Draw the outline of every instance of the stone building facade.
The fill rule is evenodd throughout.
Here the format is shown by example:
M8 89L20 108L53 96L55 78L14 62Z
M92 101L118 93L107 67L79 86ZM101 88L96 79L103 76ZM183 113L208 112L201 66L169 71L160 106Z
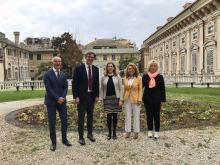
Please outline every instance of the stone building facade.
M29 71L29 51L24 44L19 42L19 37L20 33L18 32L14 32L15 40L14 42L5 37L5 34L0 32L0 81L13 81L11 80L23 81L30 80Z
M38 74L38 67L43 63L49 63L54 56L59 56L59 53L53 47L52 49L52 44L50 38L27 38L25 41L25 43L26 47L30 50L29 59L29 69L31 80L35 80L42 79L42 75L40 74Z
M93 52L97 55L95 61L94 60L94 65L95 65L99 68L100 76L102 76L107 62L111 61L115 63L117 67L119 64L120 59L125 58L133 58L140 59L140 54L138 49L135 44L126 39L117 39L116 37L112 39L96 39L90 43L86 45L85 46L83 49L83 55L84 55L88 52L92 51ZM85 60L86 59L82 60L85 61Z
M144 60L144 68L147 69L148 62L153 59L158 61L159 65L159 70L165 77L167 82L176 82L213 83L220 82L220 0L197 0L193 3L188 3L183 6L184 10L176 16L168 18L165 25L157 27L157 31L148 37L144 42L140 51Z

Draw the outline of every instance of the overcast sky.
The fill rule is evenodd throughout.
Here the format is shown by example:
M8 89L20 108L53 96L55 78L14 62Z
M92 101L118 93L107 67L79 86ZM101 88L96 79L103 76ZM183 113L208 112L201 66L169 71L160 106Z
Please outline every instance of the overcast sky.
M115 36L119 38L126 38L137 43L138 48L148 36L154 32L157 26L165 24L168 17L176 15L183 10L182 6L187 2L192 2L195 0L99 0L101 1L95 0L0 0L0 32L5 33L7 38L14 40L13 33L14 31L18 31L22 34L20 40L22 41L27 37L48 37L57 36L65 32L69 32L76 36L77 41L83 44L87 44L96 38L111 38Z

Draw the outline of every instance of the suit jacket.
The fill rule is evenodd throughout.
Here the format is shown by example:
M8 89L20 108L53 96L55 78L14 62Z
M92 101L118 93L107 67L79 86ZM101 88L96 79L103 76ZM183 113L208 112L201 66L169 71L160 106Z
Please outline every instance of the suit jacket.
M79 97L80 101L81 100L85 99L87 94L88 94L88 78L86 69L85 64L84 64L77 66L74 71L72 82L72 90L73 96L74 98ZM92 66L92 75L93 79L92 90L93 91L92 94L94 100L96 98L94 97L99 97L99 71L97 67L93 65Z
M116 96L118 98L120 98L120 100L123 100L123 93L122 80L120 76L118 75L119 76L114 76L112 77L115 88ZM107 91L107 83L109 79L109 77L107 76L103 76L101 80L101 83L100 96L101 99L105 99Z
M122 99L126 100L130 98L133 103L137 103L142 101L142 79L139 75L138 77L135 77L133 82L131 86L128 85L128 80L126 77L124 80L124 98Z
M46 88L45 103L47 105L52 104L56 104L56 101L57 103L59 97L63 97L66 101L66 97L68 89L68 83L64 73L61 70L60 74L60 78L58 79L53 69L51 69L45 73L43 78L45 87Z
M162 102L166 102L166 97L165 88L164 79L162 75L158 74L156 78L155 76L156 86L153 88L149 88L149 84L150 78L147 74L144 74L142 80L144 89L143 100L145 104L160 104Z

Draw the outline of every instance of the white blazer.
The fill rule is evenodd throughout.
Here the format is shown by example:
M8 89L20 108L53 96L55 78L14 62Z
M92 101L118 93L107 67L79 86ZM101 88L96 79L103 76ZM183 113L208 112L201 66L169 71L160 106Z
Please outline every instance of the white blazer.
M119 75L117 76L113 76L112 78L114 83L116 95L117 98L120 98L120 100L123 100L123 91L122 80L120 76ZM109 77L107 76L103 76L101 80L101 84L100 88L101 86L100 93L100 97L101 101L103 99L105 99L107 90L107 83L109 79Z

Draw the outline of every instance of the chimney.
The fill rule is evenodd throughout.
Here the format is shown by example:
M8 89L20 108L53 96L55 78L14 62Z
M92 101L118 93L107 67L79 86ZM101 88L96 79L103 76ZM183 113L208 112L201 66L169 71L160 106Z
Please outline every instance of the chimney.
M191 3L185 3L187 4L183 5L184 10L188 8L193 4Z
M169 17L168 19L167 17L167 22L169 22L175 17Z
M157 29L158 30L162 28L162 26L157 26L156 30Z
M14 32L15 42L16 45L19 45L19 40L20 32Z

